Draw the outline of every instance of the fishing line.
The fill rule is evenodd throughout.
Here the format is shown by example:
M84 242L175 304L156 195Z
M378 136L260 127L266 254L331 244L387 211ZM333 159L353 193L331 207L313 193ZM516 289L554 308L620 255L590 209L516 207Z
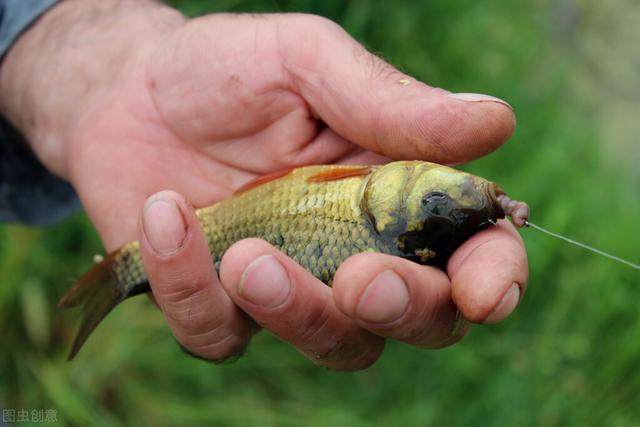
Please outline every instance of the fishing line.
M548 230L528 221L529 220L525 221L525 226L535 229L553 237L557 238L595 253L610 259L626 265L636 269L640 270L640 265L633 263L629 261L605 252L585 244Z
M610 259L626 265L635 269L640 270L640 265L633 263L629 261L603 251L572 239L548 230L529 221L525 220L524 226L532 228L546 234L595 253ZM494 221L490 219L488 220L491 224L496 225L498 224Z

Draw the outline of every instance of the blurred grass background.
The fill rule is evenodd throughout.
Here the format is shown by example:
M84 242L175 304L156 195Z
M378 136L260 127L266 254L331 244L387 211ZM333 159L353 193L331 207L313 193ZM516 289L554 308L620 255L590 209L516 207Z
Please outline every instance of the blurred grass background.
M54 305L66 286L92 263L92 254L101 252L100 242L87 219L81 213L57 226L39 230L0 224L0 407L56 410L60 425L315 426L631 426L640 424L640 366L639 272L529 230L522 230L530 255L530 286L520 307L512 317L501 325L476 327L461 344L439 351L422 351L391 341L379 363L362 373L337 373L318 368L265 332L255 338L246 356L234 364L215 366L184 356L175 344L160 315L144 297L129 301L108 317L73 364L64 361L76 325L77 313L61 313ZM509 100L518 115L518 128L510 143L496 153L464 167L468 170L498 182L511 194L530 203L533 221L633 260L640 260L640 155L637 146L640 106L640 7L631 0L534 0L526 2L493 0L478 2L442 0L392 2L321 0L173 0L169 2L191 16L216 11L252 12L301 11L320 14L341 23L355 38L408 73L426 82L458 92L484 92Z

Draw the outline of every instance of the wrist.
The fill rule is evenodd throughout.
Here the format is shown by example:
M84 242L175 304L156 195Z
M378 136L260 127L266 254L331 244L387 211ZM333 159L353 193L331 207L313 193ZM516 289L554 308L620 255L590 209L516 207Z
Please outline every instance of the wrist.
M177 11L151 0L66 0L55 6L46 13L18 40L8 53L0 68L0 111L25 137L36 155L44 165L59 176L67 177L66 154L74 127L89 110L117 83L122 74L137 61L143 60L159 39L170 29L180 25L185 20Z

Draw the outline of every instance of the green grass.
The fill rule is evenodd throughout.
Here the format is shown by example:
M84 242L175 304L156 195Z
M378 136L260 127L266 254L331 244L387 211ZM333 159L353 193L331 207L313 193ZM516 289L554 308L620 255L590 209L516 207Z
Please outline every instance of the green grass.
M9 408L56 409L60 425L248 426L512 426L633 426L640 422L640 371L639 272L528 230L522 231L530 256L530 286L517 313L500 325L475 327L463 342L445 350L425 351L390 342L380 361L367 371L337 374L314 366L295 351L264 332L255 338L246 356L234 364L212 365L186 357L177 347L160 314L144 297L125 303L108 317L73 364L64 361L78 314L57 311L55 303L71 280L90 264L92 254L102 250L89 221L81 214L53 227L34 231L17 226L0 226L0 403ZM518 115L518 128L510 143L499 151L464 168L500 183L509 193L530 203L534 222L637 261L639 248L640 180L633 157L636 146L619 142L611 128L611 111L620 111L620 96L607 88L618 76L637 79L628 88L639 83L635 73L618 74L619 67L632 67L618 50L600 48L603 43L615 46L627 36L614 25L639 9L622 0L604 16L597 2L505 1L466 2L443 0L419 2L329 1L219 1L171 0L190 16L212 11L303 11L321 14L339 22L357 39L416 78L453 91L489 93L509 100ZM615 116L629 128L639 117L625 106L626 116ZM622 66L593 68L593 64L607 64L614 53Z

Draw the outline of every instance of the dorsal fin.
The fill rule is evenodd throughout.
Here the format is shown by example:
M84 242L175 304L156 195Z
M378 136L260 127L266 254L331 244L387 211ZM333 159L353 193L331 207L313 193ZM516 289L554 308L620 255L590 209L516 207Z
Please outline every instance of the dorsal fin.
M365 176L371 173L373 169L371 166L353 166L351 167L337 168L324 171L310 177L308 179L309 182L316 182L316 183L339 180L352 177Z
M291 168L287 169L274 172L259 176L252 180L246 183L237 189L234 193L236 195L254 188L277 179L285 176L292 172L295 168Z

